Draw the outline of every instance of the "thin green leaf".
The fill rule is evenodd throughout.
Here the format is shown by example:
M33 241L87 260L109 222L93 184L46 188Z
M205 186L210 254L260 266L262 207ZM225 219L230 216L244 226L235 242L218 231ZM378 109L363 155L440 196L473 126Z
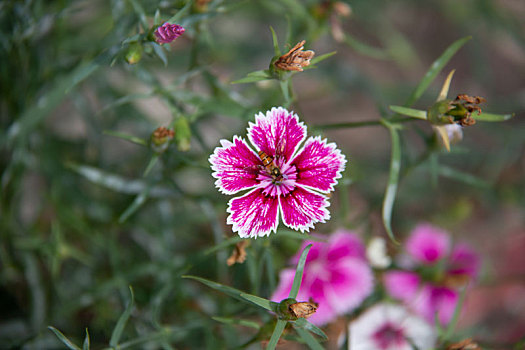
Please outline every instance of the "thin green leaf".
M111 174L97 168L88 166L69 163L67 166L88 180L93 183L123 194L134 194L136 195L144 192L144 191L151 186L143 180L129 180L117 175ZM176 196L179 194L168 187L158 186L152 186L149 191L149 196L154 198Z
M232 82L232 84L249 83L266 80L272 79L272 77L270 74L268 70L258 70L260 71L256 71L248 73L247 76L241 79Z
M90 348L90 339L88 330L86 327L86 333L85 338L83 344L83 350L89 350Z
M58 337L60 341L66 345L69 349L74 350L81 350L80 347L79 347L72 342L62 333L57 329L51 326L48 326L48 330L49 329Z
M301 233L293 230L283 229L279 229L278 233L280 234L274 236L270 238L272 239L275 237L286 237L294 239L303 240L322 241L326 241L326 239L318 236L313 236L306 233Z
M161 25L161 20L160 11L158 8L155 12L154 19L154 25L159 26L157 25Z
M119 219L119 223L123 223L141 207L146 201L147 200L150 189L150 187L146 187L141 193L137 195L133 201L120 216Z
M114 101L114 102L110 103L102 108L101 110L97 112L97 114L101 114L110 109L124 104L129 103L135 100L140 99L152 98L154 95L154 93L139 93L137 94L133 94L127 95Z
M110 346L114 348L117 347L123 331L130 316L134 305L134 295L133 290L131 286L129 286L130 294L130 299L127 306L125 310L120 317L112 333L110 340Z
M274 50L274 55L277 56L281 56L282 54L280 50L278 41L277 36L272 26L270 26L270 30L271 30L273 44Z
M439 175L446 177L474 186L484 188L490 188L492 184L488 182L475 176L458 170L442 164L439 168Z
M319 328L308 321L304 318L300 318L293 322L294 326L302 328L308 331L318 335L324 340L328 340L328 336Z
M184 16L189 13L190 10L192 5L193 1L188 1L182 9L178 11L175 15L170 18L167 22L171 24L177 24L182 18Z
M253 303L261 307L270 311L276 311L276 307L278 306L278 303L253 295L244 293L241 293L240 296L244 299Z
M210 248L204 251L204 255L208 255L217 251L220 250L230 247L243 240L244 239L238 236L234 236L225 240L218 244L217 244Z
M408 107L412 105L419 99L436 77L439 73L449 61L455 54L465 43L472 38L469 36L460 39L451 44L443 53L443 54L434 61L418 85L412 93L404 104L405 107Z
M406 115L414 118L426 120L427 118L427 112L422 110L414 109L406 107L392 105L388 107L393 111L397 113L402 115Z
M335 51L331 51L333 52L328 53L318 56L314 57L310 62L310 65L306 67L304 67L304 70L310 69L312 66L336 54L337 52Z
M119 138L139 145L144 146L148 146L148 142L145 139L141 138L121 132L109 130L105 130L104 129L103 134Z
M463 288L461 291L459 299L455 307L453 316L450 322L446 328L444 333L440 339L440 340L444 342L448 341L451 337L453 333L459 319L460 313L465 299L466 293L466 289L468 288Z
M253 328L258 330L261 328L259 324L255 322L247 320L218 317L212 317L212 319L218 322L225 323L223 324L236 325L243 326Z
M145 12L142 6L139 2L135 0L131 0L131 3L135 12L138 16L142 27L144 31L147 31L149 27L147 17Z
M278 320L275 327L267 347L266 350L274 350L286 326L287 322L287 321L282 320Z
M382 214L383 222L385 228L389 237L393 242L398 243L394 236L391 225L392 212L397 190L401 165L401 146L398 131L394 125L384 123L390 131L392 147L391 159L388 183L386 189L383 202Z
M312 244L307 245L301 254L299 261L297 265L296 272L294 278L292 287L289 294L289 298L291 298L295 299L297 296L301 285L304 269L305 264L308 253L312 246Z
M280 84L281 91L283 95L285 102L284 101L284 105L287 109L291 104L290 87L290 79L286 79L279 82Z
M157 43L153 42L151 43L150 43L155 53L163 63L165 67L168 65L168 59L166 53L162 47L162 46Z
M127 341L118 345L118 350L122 350L128 348L137 349L137 345L138 345L150 342L155 341L169 340L174 341L181 338L187 334L186 330L182 330L176 329L177 331L175 334L174 329L169 328L165 328L156 332L150 333L144 336Z
M159 154L154 154L151 158L143 174L143 177L147 177L147 176L156 164L158 161L160 157L159 158Z
M344 38L344 42L352 48L357 52L363 55L378 59L389 59L390 57L386 50L372 47L361 42L348 34L345 34Z
M508 120L514 117L515 114L495 114L483 112L479 115L478 115L474 113L472 116L476 121L489 122L500 122Z
M304 341L308 346L310 349L315 350L324 350L324 348L310 333L303 329L298 327L294 327L299 335Z

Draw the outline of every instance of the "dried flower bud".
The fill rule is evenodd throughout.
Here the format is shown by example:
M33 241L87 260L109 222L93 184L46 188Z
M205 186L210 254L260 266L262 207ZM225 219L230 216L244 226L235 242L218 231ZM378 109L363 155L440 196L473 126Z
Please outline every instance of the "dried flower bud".
M313 50L303 51L305 42L305 39L295 45L292 49L285 54L279 57L274 63L275 67L281 70L288 71L303 71L303 67L309 66L311 60L315 54Z
M230 256L227 260L227 265L230 266L234 265L236 263L243 263L246 259L247 254L246 253L245 249L248 245L249 247L250 241L248 240L243 240L239 242L238 242L235 247Z
M179 25L166 22L162 25L157 28L154 33L156 38L156 40L159 44L163 44L170 43L173 41L185 32L185 28Z
M482 348L470 338L468 338L456 343L451 345L447 347L447 350L481 350Z
M289 306L289 310L292 315L296 318L307 318L314 314L316 312L319 305L315 303L311 298L309 302L297 302L290 305Z
M169 143L174 137L174 131L165 127L159 127L151 134L151 141L152 147L157 153L161 153L165 151L169 145Z

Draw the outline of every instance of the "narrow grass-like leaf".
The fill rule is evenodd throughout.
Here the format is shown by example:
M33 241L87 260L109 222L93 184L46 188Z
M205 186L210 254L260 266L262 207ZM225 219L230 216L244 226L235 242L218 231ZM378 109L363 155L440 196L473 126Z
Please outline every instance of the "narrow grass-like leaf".
M310 61L310 65L307 66L303 68L303 70L307 70L309 69L316 68L315 64L320 62L336 54L338 52L334 51L329 53L328 53L315 57Z
M138 137L121 132L109 130L104 130L103 134L119 138L142 146L147 146L148 144L146 140Z
M110 339L110 343L109 343L111 347L116 348L120 340L122 333L131 314L134 304L134 295L133 290L131 286L129 286L130 294L130 299L127 306L125 310L120 317L113 331Z
M258 330L261 328L259 324L255 322L247 320L218 317L212 317L212 319L218 322L225 323L223 324L236 325L243 326L253 328Z
M299 261L297 265L296 271L293 282L292 287L289 294L289 298L296 298L300 288L302 280L304 269L305 264L308 253L312 246L312 244L307 245L301 254Z
M468 288L463 288L461 291L459 299L454 310L454 313L452 318L450 322L446 328L440 340L445 341L449 340L453 333L459 319L460 313L465 299L466 293L466 289Z
M85 338L83 344L83 350L90 350L90 338L89 333L87 328L85 329L86 333Z
M278 320L275 327L267 347L266 350L274 350L286 326L287 322L287 321L282 320Z
M514 117L514 114L495 114L483 112L479 115L475 114L477 113L472 114L472 116L476 121L489 122L500 122L508 120Z
M469 36L460 39L451 44L432 64L420 82L417 86L404 104L404 106L408 107L412 105L419 99L436 77L439 73L455 54L465 43L472 38Z
M442 164L439 168L439 175L446 177L474 186L484 188L490 188L492 184L488 182L475 176L458 170Z
M169 328L166 328L159 331L147 334L141 337L133 339L123 343L119 344L118 345L117 349L120 350L131 348L136 350L138 345L150 342L157 341L168 340L174 341L181 338L187 334L187 331L182 329L177 329L175 333L174 330Z
M192 6L193 2L194 1L188 1L183 8L178 11L175 15L170 18L167 22L171 24L176 24L187 14L188 14Z
M204 251L204 255L208 255L217 251L220 250L230 247L243 240L244 239L238 236L234 236L225 240L218 244L217 244L210 248Z
M448 93L453 76L455 72L455 70L452 70L448 75L436 100L437 101L441 101L447 98Z
M382 213L383 223L389 237L393 242L398 243L394 236L391 226L392 212L397 190L401 165L401 148L400 139L397 128L389 124L385 124L389 129L391 136L391 141L392 147L390 168L388 182L385 193L383 202Z
M241 293L240 296L244 299L253 303L261 307L270 311L276 311L276 307L278 306L278 303L253 295L244 293Z
M344 42L352 48L357 52L363 55L374 58L379 59L389 59L390 57L387 51L383 49L374 48L361 42L350 35L346 33L344 37Z
M393 111L399 114L409 116L414 118L426 120L427 118L427 112L422 110L414 109L406 107L392 105L388 107Z
M280 50L278 41L277 36L272 26L270 26L270 30L272 35L273 46L274 50L274 55L277 56L281 56L282 54Z
M155 42L152 42L151 45L154 51L157 56L163 63L165 67L168 65L168 58L166 54L166 53L162 47L162 46Z
M143 7L142 6L137 0L130 0L130 1L135 12L138 15L139 19L139 23L140 22L142 26L144 31L147 31L149 27L147 17Z
M74 350L81 350L80 348L71 341L62 333L57 329L51 326L48 326L48 330L49 329L58 337L60 341L66 345L69 349Z
M146 201L147 200L150 189L151 188L147 187L141 193L137 195L133 201L120 216L119 219L119 223L123 223L141 207Z
M249 83L255 82L259 81L272 79L272 77L269 72L268 70L258 70L260 71L256 71L248 73L247 76L241 79L232 82L232 84Z
M308 346L310 349L315 350L323 350L324 348L315 338L315 337L311 335L312 334L303 329L298 327L295 327L295 329L299 335L304 341Z
M130 94L123 97L119 98L112 102L106 105L100 110L96 114L101 114L112 108L120 106L134 101L139 99L143 99L152 98L154 95L154 93L139 93L135 94Z
M293 322L294 326L302 328L308 331L318 335L324 340L328 340L328 336L319 328L305 319L306 318L300 318Z
M159 154L154 154L151 158L143 174L143 177L147 177L147 176L159 160Z

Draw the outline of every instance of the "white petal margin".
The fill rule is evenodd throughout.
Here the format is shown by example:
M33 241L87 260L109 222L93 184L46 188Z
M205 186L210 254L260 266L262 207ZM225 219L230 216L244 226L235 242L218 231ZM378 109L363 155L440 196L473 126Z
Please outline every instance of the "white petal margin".
M349 324L349 333L348 350L412 350L411 342L419 349L424 350L433 349L437 338L436 333L433 328L424 320L409 313L406 308L395 304L381 303L374 306ZM392 324L401 329L405 338L410 339L404 345L381 349L372 336L386 324Z
M254 238L268 236L273 232L275 233L277 229L279 221L279 203L278 199L263 195L261 188L256 188L240 197L232 198L229 202L227 212L230 214L227 219L227 224L232 225L232 231L238 233L241 238Z
M243 190L251 189L257 185L256 176L257 168L261 163L258 156L249 146L245 140L235 135L232 142L224 139L220 140L221 147L216 147L214 152L208 159L211 164L211 168L213 171L212 176L217 179L215 185L221 193L231 195Z
M338 184L337 180L341 178L347 162L346 158L337 147L336 143L327 143L327 139L323 139L319 136L314 137L309 137L302 148L294 158L288 163L296 165L299 176L297 182L303 186L323 193L328 193L334 190L334 186Z
M288 161L294 157L302 142L306 139L307 133L307 127L300 120L297 114L282 107L274 107L264 115L261 111L255 115L255 123L249 122L249 126L247 129L247 134L250 141L257 150L261 150L271 156L275 156L276 148L281 147L285 148L285 154ZM280 118L279 115L285 115L285 118ZM293 146L292 150L289 146Z

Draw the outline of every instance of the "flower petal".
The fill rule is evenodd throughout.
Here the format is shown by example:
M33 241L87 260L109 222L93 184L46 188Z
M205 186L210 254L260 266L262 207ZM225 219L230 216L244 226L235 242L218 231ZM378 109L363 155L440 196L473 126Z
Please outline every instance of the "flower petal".
M280 302L284 299L288 298L290 292L292 287L295 274L295 269L289 268L281 271L279 275L279 284L276 289L272 295L271 300L276 302Z
M256 188L242 196L231 199L227 211L230 214L227 219L227 224L231 224L233 232L238 232L239 236L243 238L255 238L269 235L273 231L275 233L278 225L279 205L279 201L275 198L265 196L260 188Z
M325 292L326 298L330 304L336 311L337 314L343 314L350 311L359 305L373 290L373 274L371 269L365 261L353 258L348 258L338 262L330 268L330 278L329 282L325 284Z
M248 135L249 139L256 148L273 157L278 156L282 156L286 161L290 160L300 144L306 138L306 126L301 122L296 114L281 107L276 108L274 107L264 115L260 112L256 117L255 124L249 122Z
M387 292L392 297L406 302L410 302L415 296L419 289L420 279L416 273L412 272L402 271L397 270L393 270L385 273L383 277L384 285Z
M426 264L433 264L448 254L450 247L450 235L445 231L428 224L419 224L412 232L406 243L406 249L411 256L417 261Z
M261 164L259 157L250 149L245 141L235 135L233 143L226 140L221 140L222 147L217 147L214 153L209 157L209 161L212 165L213 177L217 178L215 184L223 194L233 194L243 190L251 188L258 184L257 178L258 168Z
M341 172L344 170L346 161L345 157L337 147L335 143L327 144L326 139L322 140L320 136L308 138L303 148L295 158L290 162L297 167L298 176L297 183L307 186L326 193L332 191L335 184L337 184L337 179L341 178Z
M427 284L422 289L417 298L415 298L413 306L417 313L424 317L429 323L434 323L436 314L438 314L438 318L441 324L446 325L451 321L459 298L458 292L446 287L439 287Z
M365 247L361 241L356 234L346 230L340 229L333 234L330 238L326 259L330 262L334 262L344 258L357 258L364 261L366 260L365 255Z
M464 243L460 243L455 246L451 254L450 261L450 265L449 273L455 275L466 275L472 278L476 278L478 274L480 269L481 261L480 256L468 245Z
M284 196L280 196L279 199L283 221L285 225L295 230L306 231L314 227L314 223L320 222L324 222L330 218L329 212L326 208L330 205L324 196L310 191L298 186L295 189Z

